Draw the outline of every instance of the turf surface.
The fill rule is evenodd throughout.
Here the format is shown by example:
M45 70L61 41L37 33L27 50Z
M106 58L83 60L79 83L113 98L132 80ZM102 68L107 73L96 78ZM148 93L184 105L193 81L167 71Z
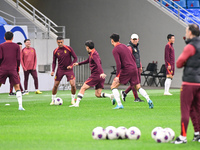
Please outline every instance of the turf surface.
M180 93L178 89L170 90L173 96L163 96L163 90L146 90L154 104L154 109L149 109L146 101L139 103L133 102L134 98L131 92L128 96L126 102L123 101L124 109L120 110L113 110L114 107L108 98L96 98L94 95L94 90L87 90L78 108L69 108L71 96L69 91L59 91L57 96L62 98L65 103L61 106L50 106L49 104L51 100L51 92L49 91L39 95L30 92L30 94L23 96L23 105L26 111L18 111L18 104L16 98L7 94L0 94L0 150L36 150L34 149L57 150L71 150L75 149L96 150L103 149L101 150L136 149L152 150L161 149L191 149L199 149L199 145L200 143L191 141L194 133L192 125L190 120L187 137L188 143L186 144L176 145L169 143L156 143L151 137L151 130L157 126L173 128L177 137L180 133ZM132 126L138 127L141 131L141 138L138 140L93 140L92 133L93 128L100 126L104 128L111 125L117 127L124 126L128 128ZM108 93L112 92L109 90L103 90ZM5 106L5 104L10 104L10 106Z

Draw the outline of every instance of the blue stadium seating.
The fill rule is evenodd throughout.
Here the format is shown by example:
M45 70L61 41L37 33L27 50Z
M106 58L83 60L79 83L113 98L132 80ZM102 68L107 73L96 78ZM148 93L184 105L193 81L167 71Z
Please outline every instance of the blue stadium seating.
M191 0L187 1L187 7L190 8L199 8L199 0L194 0L190 1Z
M186 8L186 0L174 0L174 2L181 6L181 7ZM174 7L178 7L178 6L174 4Z

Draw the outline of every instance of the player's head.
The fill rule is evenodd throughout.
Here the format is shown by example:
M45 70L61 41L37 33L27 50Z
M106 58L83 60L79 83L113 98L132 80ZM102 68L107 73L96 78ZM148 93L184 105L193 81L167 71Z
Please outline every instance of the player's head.
M57 37L57 43L60 48L64 46L64 41L63 37Z
M5 38L4 36L5 40L13 40L13 33L11 31L7 31L5 34Z
M113 33L110 37L112 46L113 45L114 47L115 43L116 43L120 41L120 37L119 34L114 33L114 35Z
M199 26L195 24L190 24L190 26L189 24L187 28L186 26L186 35L185 33L186 39L192 39L194 37L198 37L200 35Z
M89 40L85 42L85 47L88 53L93 49L94 49L94 42L91 40Z
M31 44L31 43L30 39L26 39L25 38L24 43L27 49L28 48L29 48Z
M20 50L22 50L22 43L21 42L17 42L18 46L19 44Z
M170 43L174 43L175 41L175 36L173 34L169 34L167 35L167 39Z
M136 45L138 44L139 40L139 36L136 34L132 34L131 37L131 39L130 39L133 44Z

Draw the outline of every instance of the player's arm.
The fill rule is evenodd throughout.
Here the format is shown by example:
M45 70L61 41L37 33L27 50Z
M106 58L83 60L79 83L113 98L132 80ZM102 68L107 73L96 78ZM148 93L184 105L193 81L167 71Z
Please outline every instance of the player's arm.
M20 62L21 58L20 60L21 57L20 48L18 45L17 53L17 57L16 55L17 59L17 72L19 72Z
M119 55L116 50L114 52L113 50L113 54L116 64L116 69L117 67L116 71L117 69L116 76L117 77L121 76L120 75L121 69L121 63Z
M56 65L57 56L55 52L55 55L53 51L53 56L52 69L51 76L53 76L55 71Z
M21 54L21 64L24 71L28 71L27 70L24 64L24 52L23 54L24 49L22 49Z
M3 54L1 46L0 47L0 65L1 65L3 58Z
M72 62L67 68L68 69L72 69L73 66L76 61L77 63L77 57L74 51L71 47L69 47L71 51L71 56L73 57L73 61Z
M98 72L101 74L105 72L103 71L101 63L99 58L95 53L92 58L97 66L98 66Z
M35 48L34 51L34 69L32 70L36 70L37 64L37 58Z
M78 63L78 65L88 64L89 62L89 58L84 61Z
M170 48L168 44L167 44L165 48L165 64L167 67L167 69L171 70L170 57L169 56Z
M189 57L193 56L196 52L195 47L193 45L189 44L187 45L186 45L183 51L179 57L178 58L177 63L176 61L177 68L182 68L185 64L187 61Z
M132 47L130 46L128 46L128 50L129 49L132 54L133 52Z

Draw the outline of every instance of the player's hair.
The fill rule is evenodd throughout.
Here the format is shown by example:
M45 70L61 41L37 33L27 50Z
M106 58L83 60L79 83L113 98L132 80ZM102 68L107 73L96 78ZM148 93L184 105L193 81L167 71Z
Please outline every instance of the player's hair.
M17 42L18 45L22 45L22 43L21 42Z
M26 41L30 41L30 39L26 39L25 38L24 43L26 43Z
M13 37L13 33L11 31L7 31L5 34L5 39L8 40L12 40Z
M195 24L190 24L189 23L188 28L191 32L192 34L193 35L198 37L200 35L199 26Z
M119 42L120 36L118 34L114 33L109 37L115 41L113 42Z
M59 36L58 35L57 40L63 40L63 37Z
M85 42L85 46L87 46L91 49L95 48L94 47L94 42L91 40L89 40Z
M168 34L167 37L168 42L170 38L171 40L171 38L175 36L172 34Z

